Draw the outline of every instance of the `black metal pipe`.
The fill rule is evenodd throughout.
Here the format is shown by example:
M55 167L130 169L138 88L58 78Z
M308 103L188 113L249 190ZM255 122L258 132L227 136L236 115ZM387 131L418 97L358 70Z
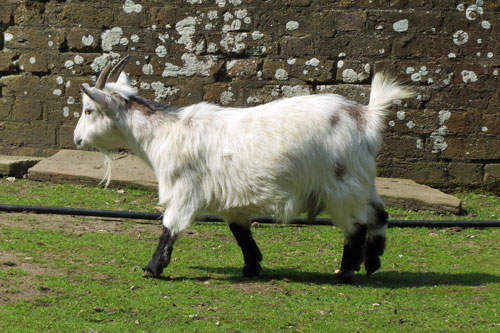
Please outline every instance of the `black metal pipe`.
M51 214L66 215L85 216L138 219L149 220L160 220L163 214L159 213L137 212L122 211L73 208L21 205L10 205L0 204L0 211L13 212L26 212L42 214ZM388 226L391 227L428 227L432 228L453 227L459 227L466 228L475 227L479 228L490 227L500 227L500 220L390 220ZM331 220L324 218L318 218L310 224L306 218L298 218L292 220L290 224L332 225ZM224 222L220 217L212 215L201 215L196 218L196 221L205 222ZM252 221L265 224L277 222L272 217L254 217Z

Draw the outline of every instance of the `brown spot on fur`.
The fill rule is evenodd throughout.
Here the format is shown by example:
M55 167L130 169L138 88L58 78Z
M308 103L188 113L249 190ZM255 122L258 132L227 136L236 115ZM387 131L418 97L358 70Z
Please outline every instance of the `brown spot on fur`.
M156 112L144 104L142 104L137 102L133 100L128 100L128 105L127 105L129 109L133 109L138 111L145 115L146 116L151 116Z
M338 180L342 180L347 172L346 173L346 169L341 165L337 164L334 168L334 172L336 177Z
M335 113L336 114L332 114L329 119L330 121L330 125L333 127L335 127L340 120L340 116L339 115Z
M344 106L349 115L356 121L358 129L361 131L364 129L366 123L365 114L366 110L366 106L356 103L351 103Z

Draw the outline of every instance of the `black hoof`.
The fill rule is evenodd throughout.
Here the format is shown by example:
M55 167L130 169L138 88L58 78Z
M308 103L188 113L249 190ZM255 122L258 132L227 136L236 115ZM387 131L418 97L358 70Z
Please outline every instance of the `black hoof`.
M149 264L144 268L143 272L142 277L149 278L157 278L161 276L163 269L163 268L156 269L150 266L150 264Z
M243 277L253 278L254 277L258 277L260 274L262 270L261 266L259 263L255 263L257 264L251 266L246 264L244 266L242 270L242 273Z
M355 271L353 270L348 270L342 271L341 269L335 276L334 283L339 284L348 284L353 282L354 274L355 276Z
M366 271L367 276L371 275L373 273L378 270L381 266L381 261L379 257L374 257L376 258L370 258L365 261L364 264Z

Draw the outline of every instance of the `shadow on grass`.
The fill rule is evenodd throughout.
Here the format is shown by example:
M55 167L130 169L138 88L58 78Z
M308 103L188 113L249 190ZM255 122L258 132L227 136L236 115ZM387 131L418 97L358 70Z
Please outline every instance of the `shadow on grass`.
M500 276L483 273L456 273L422 272L388 271L381 271L367 277L364 273L357 273L353 282L354 285L363 286L389 288L406 288L441 285L472 286L477 286L489 283L500 283ZM284 269L268 269L264 268L260 277L256 278L245 278L241 276L241 269L230 267L203 267L197 266L190 268L207 272L209 276L191 277L193 278L183 277L174 278L171 280L196 280L205 281L209 279L222 280L236 282L251 281L268 282L272 280L284 280L292 282L296 282L314 284L330 284L334 283L334 273L308 272L300 271L294 268ZM221 274L230 277L214 277L213 274L219 275Z

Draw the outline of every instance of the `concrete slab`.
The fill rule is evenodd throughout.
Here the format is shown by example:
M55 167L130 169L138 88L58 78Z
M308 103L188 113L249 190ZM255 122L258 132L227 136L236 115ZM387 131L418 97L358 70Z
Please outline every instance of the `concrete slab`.
M0 155L0 176L4 176L17 177L19 178L26 174L29 168L30 168L43 159L39 157L17 156L8 156Z
M53 182L56 183L73 183L89 185L97 185L102 179L105 173L103 155L98 152L71 150L62 150L54 155L43 160L28 171L28 178L32 180ZM110 186L127 186L127 185L157 190L157 185L156 178L151 168L135 156L128 154L113 154L112 173L112 180Z
M29 170L28 179L61 183L74 183L92 185L97 185L104 175L103 158L101 154L97 152L70 150L62 150L56 154L41 161ZM405 209L434 211L439 213L450 212L458 215L461 211L461 201L457 198L427 186L418 184L411 180L401 179L377 178L376 185L381 196L388 205ZM143 162L135 156L127 154L115 154L113 158L112 177L111 186L124 186L128 185L156 190L157 184L154 172Z
M420 211L418 210L433 211L439 213L449 212L455 214L462 214L462 203L460 199L425 185L419 184L411 180L405 179L381 178L376 178L376 188L386 204L386 205L405 209Z

